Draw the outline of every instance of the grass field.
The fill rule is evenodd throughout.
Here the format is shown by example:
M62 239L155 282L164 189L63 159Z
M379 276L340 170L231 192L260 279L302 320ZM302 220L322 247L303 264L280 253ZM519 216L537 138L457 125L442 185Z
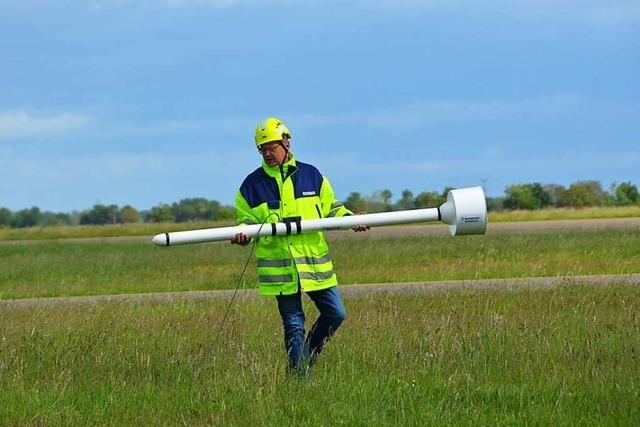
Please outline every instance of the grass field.
M447 235L423 235L401 238L385 237L353 239L337 239L329 243L341 284L440 280L570 275L640 273L640 232L636 229L608 229L603 230L568 230L556 232L540 231L494 234L453 238ZM0 244L0 298L15 298L192 290L223 289L233 288L250 249L223 243L181 246L164 248L145 242L107 241L70 241L58 240L4 244ZM255 263L253 259L244 282L244 287L253 287L256 282Z
M640 316L640 293L637 286L620 285L593 287L576 285L554 289L486 290L449 291L407 296L386 294L346 300L347 321L322 356L311 381L286 377L279 316L272 298L241 300L235 307L220 340L212 341L227 301L214 300L168 304L154 303L123 303L5 310L0 320L0 425L188 424L237 425L635 425L640 417Z
M0 228L0 241L56 239L94 237L139 236L150 236L164 232L235 225L234 221L220 221L216 222L164 223L148 223L93 226L64 226L36 227L21 229ZM533 221L538 220L587 219L602 218L617 218L640 217L640 206L628 206L624 207L598 207L578 209L562 208L551 209L496 212L489 212L489 222Z
M531 221L544 220L584 219L609 218L640 217L640 206L636 206L604 207L591 207L578 209L572 208L554 208L535 210L522 210L498 212L490 212L489 217L491 222Z
M196 222L174 223L140 223L128 224L67 226L34 227L17 229L15 228L0 228L0 241L56 239L98 237L139 236L151 236L162 232L217 227L222 226L235 225L235 221L219 221L215 222Z

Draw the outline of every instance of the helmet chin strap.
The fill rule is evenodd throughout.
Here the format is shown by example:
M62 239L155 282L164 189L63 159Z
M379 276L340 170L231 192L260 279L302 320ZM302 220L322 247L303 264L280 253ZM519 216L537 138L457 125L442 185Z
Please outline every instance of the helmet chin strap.
M285 151L285 155L280 163L280 166L283 166L288 160L289 156L289 152L290 152L284 144L285 138L283 137L279 144L284 150Z

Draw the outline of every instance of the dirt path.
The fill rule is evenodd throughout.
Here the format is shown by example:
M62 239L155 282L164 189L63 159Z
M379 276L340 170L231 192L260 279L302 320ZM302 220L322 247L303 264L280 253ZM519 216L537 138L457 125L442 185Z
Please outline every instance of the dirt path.
M374 293L417 294L431 292L438 292L455 289L498 289L513 290L521 288L546 288L567 285L583 284L594 285L629 284L636 285L640 288L640 274L630 274L626 275L600 275L497 279L465 280L422 282L347 285L341 287L341 291L345 298L355 298ZM94 304L110 302L176 302L201 299L224 298L230 298L234 290L213 290L211 291L198 291L132 294L61 297L8 300L0 300L0 309L12 309L81 304ZM238 291L238 298L255 298L259 296L256 289Z

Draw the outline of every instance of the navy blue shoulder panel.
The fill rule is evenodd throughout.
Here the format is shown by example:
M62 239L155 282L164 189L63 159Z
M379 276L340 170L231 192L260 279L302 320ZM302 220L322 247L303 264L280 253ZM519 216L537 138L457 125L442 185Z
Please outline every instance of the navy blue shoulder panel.
M271 177L260 167L245 178L240 188L240 192L252 209L266 202L270 209L278 209L280 204L280 197L277 183L274 178Z
M323 177L315 166L297 161L296 163L298 170L291 177L294 186L295 198L314 196L319 196L321 187L322 185Z

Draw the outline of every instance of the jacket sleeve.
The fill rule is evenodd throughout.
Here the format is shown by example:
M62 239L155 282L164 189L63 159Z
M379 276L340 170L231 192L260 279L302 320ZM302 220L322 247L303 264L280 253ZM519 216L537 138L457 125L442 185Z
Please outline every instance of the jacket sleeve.
M259 224L261 223L255 215L250 207L248 203L242 195L239 189L236 194L236 200L235 202L236 208L237 224Z
M336 198L333 189L328 179L323 176L323 179L320 192L320 199L322 207L322 213L323 217L340 217L354 214L342 204Z

